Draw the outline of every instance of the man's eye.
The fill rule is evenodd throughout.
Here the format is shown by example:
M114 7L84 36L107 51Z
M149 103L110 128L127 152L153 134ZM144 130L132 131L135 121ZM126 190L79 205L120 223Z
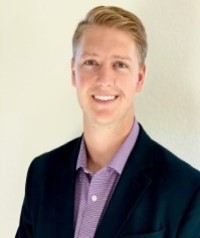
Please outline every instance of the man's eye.
M122 62L116 62L114 65L115 67L120 68L127 68L128 66L128 65Z
M84 65L93 66L93 65L97 65L97 62L94 60L86 60L84 63Z

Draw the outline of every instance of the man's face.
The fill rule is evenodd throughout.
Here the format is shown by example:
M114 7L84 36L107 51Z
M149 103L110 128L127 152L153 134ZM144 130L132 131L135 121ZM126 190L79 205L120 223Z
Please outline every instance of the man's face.
M125 122L134 116L134 97L137 92L141 91L145 74L145 66L141 67L139 65L139 58L137 49L135 43L128 33L120 30L104 26L91 26L86 30L81 38L76 50L76 54L71 66L72 74L72 84L76 87L79 103L83 111L84 121L91 123L104 124L108 124L121 121Z

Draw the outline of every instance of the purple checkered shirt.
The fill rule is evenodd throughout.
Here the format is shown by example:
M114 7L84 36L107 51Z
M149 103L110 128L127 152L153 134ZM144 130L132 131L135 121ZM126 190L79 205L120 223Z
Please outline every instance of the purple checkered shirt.
M106 207L110 199L115 187L124 167L130 153L137 139L139 132L139 124L135 121L131 130L128 136L120 148L109 163L104 167L94 173L91 172L86 168L87 160L86 150L85 146L84 139L82 139L76 167L77 171L76 183L75 198L75 233L74 238L93 238L95 234L98 225L104 213Z

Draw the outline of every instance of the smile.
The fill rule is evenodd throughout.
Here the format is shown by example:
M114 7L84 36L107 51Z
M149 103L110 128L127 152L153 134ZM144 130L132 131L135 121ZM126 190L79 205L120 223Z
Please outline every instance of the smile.
M107 102L105 101L111 101L115 100L118 96L110 95L93 95L93 97L95 100Z

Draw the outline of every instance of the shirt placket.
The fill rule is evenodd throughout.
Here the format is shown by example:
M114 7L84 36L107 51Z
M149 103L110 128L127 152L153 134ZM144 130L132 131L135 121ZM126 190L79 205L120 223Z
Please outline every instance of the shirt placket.
M87 197L87 203L82 217L82 221L80 225L79 234L80 238L84 237L90 238L94 237L95 232L105 203L105 200L104 202L106 196L104 196L101 184L107 182L108 178L108 172L105 170L101 171L100 171L92 176L89 186Z

